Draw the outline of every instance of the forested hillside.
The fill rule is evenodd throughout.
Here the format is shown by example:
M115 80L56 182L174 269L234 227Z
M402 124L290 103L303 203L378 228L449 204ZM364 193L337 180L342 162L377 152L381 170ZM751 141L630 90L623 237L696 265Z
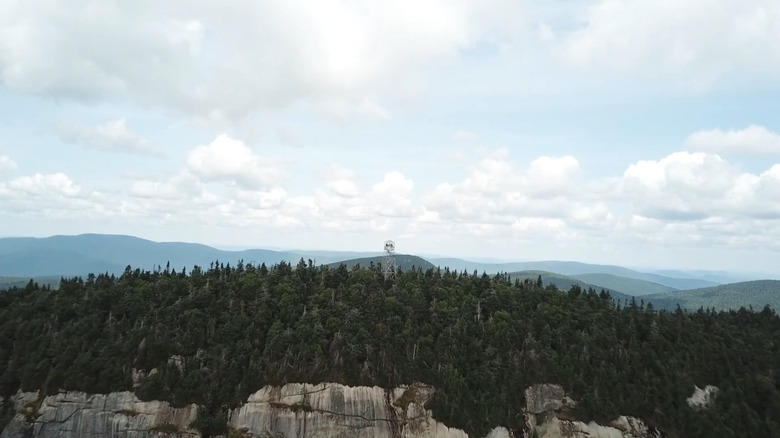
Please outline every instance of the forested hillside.
M210 427L218 431L223 410L245 400L249 394L267 384L332 381L352 385L392 386L419 381L437 387L431 406L437 419L482 437L491 426L500 425L522 427L523 389L537 382L561 383L579 402L577 414L581 419L610 420L622 413L643 418L673 437L780 436L780 319L772 310L713 312L656 311L634 304L618 308L607 294L574 287L566 292L505 276L469 275L441 270L399 272L394 280L385 280L379 266L349 269L320 267L302 261L296 266L213 265L210 269L142 271L128 268L121 276L91 276L64 280L56 292L31 284L0 295L0 396L7 398L20 388L54 393L63 388L99 393L132 389L132 371L158 369L135 390L141 398L170 400L177 405L193 402L212 413ZM695 411L685 403L695 386L716 385L721 391L711 410ZM13 414L7 401L4 415Z
M678 289L648 281L608 274L594 273L574 275L572 277L597 287L602 287L617 291L634 296L640 296L657 293L665 293L674 291Z
M436 268L430 262L418 256L403 254L396 254L395 259L396 267L402 270L407 271L416 268L426 270ZM337 268L341 265L344 265L347 269L351 269L356 266L368 267L372 265L382 265L383 256L376 256L374 257L365 257L340 261L331 263L328 266L333 269Z
M561 290L568 290L574 287L578 287L583 290L593 289L599 292L603 291L609 293L613 300L618 303L625 303L632 300L632 296L628 295L609 289L601 288L584 282L572 277L555 273L543 271L520 271L508 273L509 279L519 279L520 281L529 280L539 282L544 285L552 285Z
M669 309L673 309L679 306L690 309L705 308L711 307L720 310L737 309L744 307L760 309L767 305L775 309L780 308L780 280L758 280L727 284L711 287L647 295L642 298L652 301L657 307Z

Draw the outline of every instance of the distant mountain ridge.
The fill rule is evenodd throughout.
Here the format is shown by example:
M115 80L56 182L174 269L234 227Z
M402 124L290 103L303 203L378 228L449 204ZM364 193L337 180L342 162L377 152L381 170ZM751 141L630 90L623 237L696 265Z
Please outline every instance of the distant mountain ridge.
M609 292L615 302L622 303L629 301L633 298L631 295L612 289L606 287L602 287L587 283L573 277L551 272L534 270L529 270L525 271L512 272L508 274L512 279L518 278L522 280L526 279L533 280L537 280L540 276L544 286L552 284L558 289L562 291L568 291L574 286L578 286L584 291L592 288L597 292L605 291Z
M679 278L637 271L620 266L591 264L569 261L540 261L505 263L479 263L453 258L431 258L430 261L435 265L448 266L452 269L465 270L470 272L475 269L479 272L496 273L496 272L539 271L553 272L564 275L571 276L597 273L623 277L655 283L675 289L691 289L718 285L719 283L697 278Z
M665 293L675 291L679 289L648 281L609 274L597 273L573 275L571 277L596 286L612 289L618 291L634 296L643 296L656 293Z
M46 238L0 238L0 276L30 277L54 275L61 276L85 275L89 273L121 273L129 265L135 268L150 269L170 263L172 268L179 270L184 267L190 269L195 265L206 266L215 261L234 264L240 260L257 264L265 263L274 264L283 261L294 262L300 259L301 255L288 252L258 249L238 251L223 251L202 244L173 242L155 242L131 236L117 235L85 234L74 236L54 236Z
M648 295L641 297L647 301L651 301L656 308L664 308L672 311L678 306L691 310L695 310L702 307L707 308L714 308L718 310L735 310L741 307L751 307L755 310L761 310L766 304L776 310L780 310L780 280L757 280L751 281L726 284L712 287Z
M44 238L0 238L0 289L23 286L33 277L42 284L56 284L59 277L85 276L90 273L107 273L121 274L127 266L150 270L170 264L171 268L178 270L195 266L207 267L214 261L233 265L242 259L245 263L273 265L283 261L295 264L301 259L311 259L318 265L326 264L335 267L342 263L348 266L381 264L381 252L325 251L249 249L233 251L221 250L203 244L176 242L157 242L126 235L83 234L74 236L55 236ZM402 269L407 270L414 266L424 270L440 267L460 272L485 272L492 275L499 272L536 279L541 274L545 284L554 284L561 290L567 290L575 284L585 289L606 290L618 301L630 300L633 295L660 308L676 308L677 304L693 310L701 306L725 309L751 305L756 309L768 304L780 310L780 298L774 281L737 283L719 286L714 282L701 278L681 278L686 272L669 270L663 272L669 275L641 272L618 266L589 264L569 261L548 261L505 263L482 263L453 258L425 258L402 254L396 256L396 263ZM714 271L700 271L701 275L711 279L729 279L731 274Z

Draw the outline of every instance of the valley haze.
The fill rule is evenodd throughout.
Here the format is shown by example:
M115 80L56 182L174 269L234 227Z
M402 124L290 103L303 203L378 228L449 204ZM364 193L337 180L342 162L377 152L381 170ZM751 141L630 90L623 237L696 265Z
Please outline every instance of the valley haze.
M382 256L384 251L341 251L243 247L239 249L223 249L199 243L179 242L159 242L128 235L82 234L78 235L59 235L47 237L0 237L0 275L12 276L69 275L85 275L85 269L93 273L121 273L127 265L137 268L150 269L170 263L173 268L185 267L190 269L195 265L203 267L215 261L234 264L240 260L258 265L263 263L272 264L282 261L297 263L300 259L311 260L317 264L330 264L353 259ZM427 255L422 257L434 266L460 271L495 273L538 269L562 274L581 275L600 273L606 275L619 275L651 281L663 278L674 283L675 279L680 279L679 285L685 286L685 280L694 280L691 284L706 286L739 281L775 278L776 274L697 270L631 269L620 266L561 260L535 261L512 261L508 260L476 261L460 258ZM381 240L376 246L383 247Z

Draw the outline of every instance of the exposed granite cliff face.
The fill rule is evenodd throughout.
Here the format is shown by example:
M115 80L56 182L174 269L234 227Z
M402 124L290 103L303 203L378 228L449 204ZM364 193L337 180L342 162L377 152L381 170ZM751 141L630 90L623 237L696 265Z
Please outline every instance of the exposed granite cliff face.
M39 397L38 393L19 393L13 400L18 413L3 431L0 437L5 438L29 437L52 438L58 437L69 438L87 437L91 438L114 437L140 438L168 436L162 432L177 432L179 437L191 437L198 436L197 432L187 427L196 417L197 410L195 405L177 409L170 407L167 402L154 401L142 402L131 392L89 395L82 392L64 392L51 396Z
M389 389L374 387L351 387L330 383L315 384L290 384L279 387L267 386L250 396L247 403L228 413L228 424L232 436L251 437L315 438L350 437L409 438L469 438L466 433L436 421L425 405L435 393L432 387L420 384ZM190 426L198 413L195 405L174 409L164 401L141 402L131 391L92 396L79 392L64 392L56 395L41 397L36 393L19 393L13 399L18 414L3 431L0 438L55 437L101 437L153 438L166 436L191 437L200 436ZM585 438L655 438L660 436L640 420L622 416L607 426L571 420L567 413L577 403L567 396L561 385L541 384L526 389L525 429L514 435L505 427L496 427L486 438Z
M431 412L425 409L425 404L433 394L433 388L423 385L404 386L390 390L377 387L349 387L337 384L323 383L318 385L304 384L289 384L280 388L268 386L250 396L246 404L230 413L229 426L238 431L260 436L266 433L273 435L278 434L287 438L298 437L317 438L370 436L380 438L469 438L463 431L445 426L432 418Z
M712 385L708 385L703 389L695 385L694 394L686 400L689 406L695 409L705 409L711 406L714 402L720 389Z
M594 422L586 423L571 419L567 412L576 407L576 402L565 394L564 390L560 385L548 384L538 384L527 388L525 392L526 404L525 414L526 422L526 435L535 438L658 438L662 435L653 428L648 426L641 420L633 417L621 416L613 421L607 426L600 425Z

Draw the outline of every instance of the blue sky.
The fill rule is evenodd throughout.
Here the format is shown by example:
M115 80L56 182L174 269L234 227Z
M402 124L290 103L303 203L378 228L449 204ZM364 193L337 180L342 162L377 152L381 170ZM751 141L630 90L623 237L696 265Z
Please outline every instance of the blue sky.
M75 0L66 4L8 0L0 4L0 236L40 236L91 232L129 234L161 241L189 241L224 246L380 251L385 239L394 239L400 252L516 260L561 259L645 267L777 272L780 242L780 3L758 0L624 2L615 0L523 1L362 1L216 2L99 2Z

